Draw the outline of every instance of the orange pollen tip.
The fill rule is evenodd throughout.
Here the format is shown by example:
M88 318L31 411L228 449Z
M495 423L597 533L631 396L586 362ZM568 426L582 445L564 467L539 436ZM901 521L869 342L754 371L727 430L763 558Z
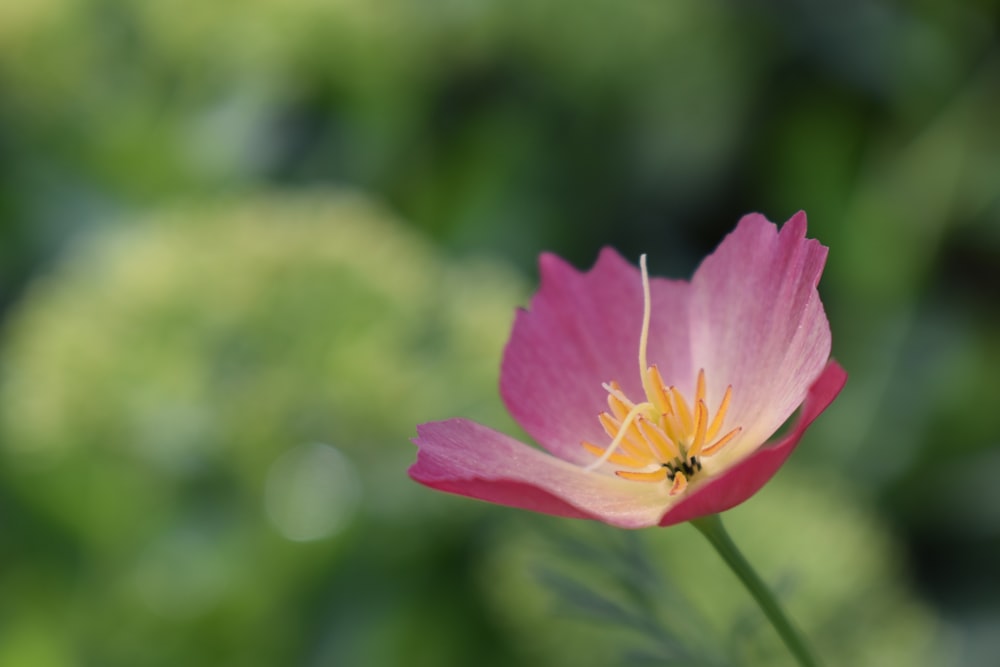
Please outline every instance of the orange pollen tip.
M651 472L616 471L616 475L622 478L634 481L649 482L659 482L667 479L668 475L666 468L661 468Z
M674 477L672 487L670 491L670 495L673 496L680 494L687 488L687 481L686 476L682 473L677 473Z

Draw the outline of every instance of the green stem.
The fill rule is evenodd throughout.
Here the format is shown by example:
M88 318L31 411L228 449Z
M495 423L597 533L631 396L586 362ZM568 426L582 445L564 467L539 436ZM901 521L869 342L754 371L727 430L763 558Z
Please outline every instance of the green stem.
M774 595L738 549L725 529L719 515L710 515L689 522L704 535L731 569L747 588L797 661L803 667L818 667L819 663L805 642L801 634L793 625L779 605Z

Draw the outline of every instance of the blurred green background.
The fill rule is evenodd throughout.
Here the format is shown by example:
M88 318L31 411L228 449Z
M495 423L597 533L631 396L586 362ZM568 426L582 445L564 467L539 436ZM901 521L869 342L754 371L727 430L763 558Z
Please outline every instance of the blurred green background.
M498 363L516 305L524 305L537 279L535 258L546 249L588 268L603 244L634 258L646 251L654 273L686 277L744 212L760 211L777 222L804 208L813 235L832 249L821 289L849 385L776 480L726 521L831 664L993 665L1000 650L1000 215L1000 7L996 0L954 2L851 0L832 6L806 0L217 0L11 0L0 12L0 667L176 665L565 665L662 664L677 646L725 664L786 664L746 595L695 532L685 526L636 534L516 512L430 492L407 479L415 423L461 414L517 434L496 393ZM653 600L647 616L664 641L616 628L615 606ZM673 664L703 664L680 652Z

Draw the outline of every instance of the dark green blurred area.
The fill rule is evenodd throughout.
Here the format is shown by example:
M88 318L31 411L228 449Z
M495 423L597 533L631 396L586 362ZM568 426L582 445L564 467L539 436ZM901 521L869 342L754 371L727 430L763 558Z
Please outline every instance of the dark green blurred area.
M515 308L529 298L538 252L551 250L586 268L606 244L633 258L647 251L654 273L686 277L744 212L759 211L780 222L801 208L830 255L821 290L849 384L775 482L726 521L833 664L995 664L1000 620L1000 393L1000 5L996 2L738 2L570 0L218 0L13 0L0 8L0 665L614 665L632 637L564 613L549 588L573 594L563 576L578 565L543 534L581 530L583 543L612 544L623 537L600 526L575 526L433 493L406 478L415 423L461 414L516 434L495 391L499 359ZM708 618L688 635L710 642L744 628L750 602L692 530L684 526L638 535L665 579ZM737 653L745 664L784 664L754 625Z

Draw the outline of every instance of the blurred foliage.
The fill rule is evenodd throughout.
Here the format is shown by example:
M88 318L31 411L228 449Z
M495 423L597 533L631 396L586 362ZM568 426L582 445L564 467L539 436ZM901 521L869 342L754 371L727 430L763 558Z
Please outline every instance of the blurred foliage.
M514 525L499 533L484 584L509 627L522 635L519 645L528 661L544 655L545 664L595 666L614 664L671 665L791 665L795 663L743 587L699 534L690 527L628 534L597 524L557 525L550 519L538 519L531 525ZM726 514L726 523L735 540L771 584L826 663L841 665L943 665L946 631L908 591L898 565L900 557L883 524L869 514L842 481L796 469L783 472L754 499Z
M491 646L496 664L507 664L524 636L470 588L490 542L481 517L507 517L454 499L435 499L402 478L413 423L459 413L511 429L493 389L503 336L539 250L554 250L583 268L606 243L633 257L648 251L653 272L685 277L743 212L759 209L778 222L805 208L812 234L832 248L821 288L834 333L834 353L850 373L849 387L811 431L795 462L840 475L864 525L876 508L902 546L879 557L913 564L916 586L955 627L954 664L993 664L1000 607L1000 516L993 480L1000 471L1000 412L990 408L1000 364L1000 85L998 0L815 3L808 0L633 0L256 0L201 3L190 0L35 0L0 3L0 313L3 317L0 498L0 664L135 664L142 659L374 664L426 657L427 664L469 664L474 647ZM447 260L392 220L396 216L446 251ZM322 478L356 490L304 492ZM462 258L493 255L489 267Z
M2 392L4 514L19 517L1 532L0 665L147 664L279 664L313 655L338 664L469 664L477 654L476 626L458 575L443 589L389 574L395 568L443 567L455 543L429 537L469 515L409 482L404 474L413 452L406 442L417 420L455 413L503 423L492 383L514 303L525 293L517 276L488 264L441 265L430 250L359 195L315 193L290 198L260 195L235 201L179 206L132 227L102 232L33 286L8 323ZM58 618L61 635L44 630ZM449 630L460 619L467 632Z

